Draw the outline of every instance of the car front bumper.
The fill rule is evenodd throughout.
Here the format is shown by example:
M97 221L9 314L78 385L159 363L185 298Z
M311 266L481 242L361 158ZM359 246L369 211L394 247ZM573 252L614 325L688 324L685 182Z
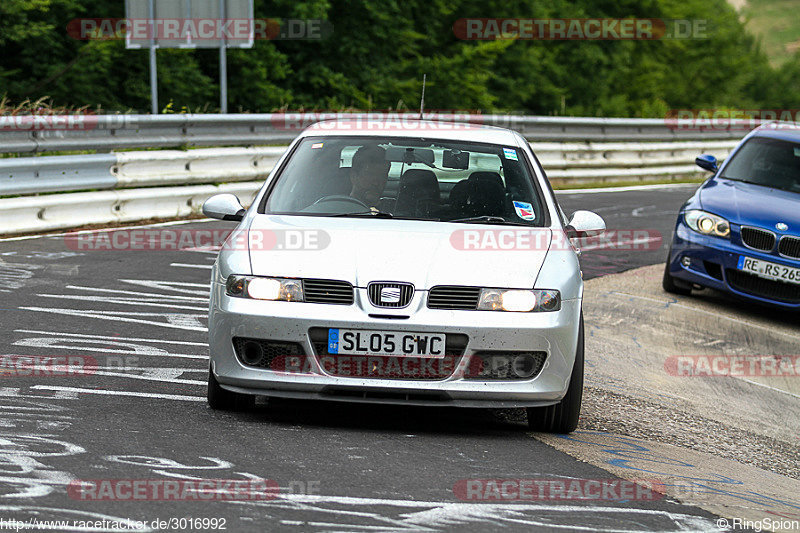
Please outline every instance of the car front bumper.
M212 288L209 327L211 369L220 385L225 389L237 392L270 396L367 402L474 407L516 407L552 405L562 399L567 390L575 358L581 308L581 299L562 300L561 311L534 313L435 310L426 307L427 291L417 291L402 319L371 317L366 291L357 288L354 305L339 305L265 301L228 297L224 285L214 282ZM525 380L481 381L463 378L468 359L463 359L449 377L435 380L346 377L330 375L321 368L310 335L311 328L338 328L466 335L468 339L463 358L482 350L539 351L548 353L543 368L534 378ZM235 355L233 337L239 337L300 343L311 362L305 373L282 372L244 365Z
M739 258L744 256L796 268L800 267L800 262L745 247L731 240L702 235L690 229L681 220L677 226L668 261L669 274L680 280L729 293L737 297L762 304L800 311L800 301L794 302L778 298L765 296L749 285L740 281L738 285L731 278L731 272L739 272L738 266ZM687 267L681 263L684 258L689 258L690 263ZM787 296L792 287L786 283L787 287Z

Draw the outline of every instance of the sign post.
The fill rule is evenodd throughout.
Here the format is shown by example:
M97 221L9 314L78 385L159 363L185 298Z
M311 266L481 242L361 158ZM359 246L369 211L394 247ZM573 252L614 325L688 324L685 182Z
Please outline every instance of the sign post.
M159 113L158 100L157 65L157 61L155 37L155 33L152 31L150 40L149 51L150 77L151 91L151 111L154 115ZM148 9L150 21L155 19L155 0L148 0L149 4Z
M220 112L224 114L228 112L227 97L227 42L226 37L223 32L220 36L219 62L220 82ZM220 15L219 17L221 21L227 20L226 13L226 1L219 1Z
M126 49L149 49L152 114L158 114L157 48L193 49L198 48L219 48L220 82L220 109L222 113L228 113L227 47L253 48L255 38L255 26L253 0L125 0L126 16L129 31L126 36ZM132 28L146 27L148 31L144 36ZM234 25L238 29L232 38L227 34ZM241 21L247 21L245 35L241 31ZM209 36L208 28L215 28Z

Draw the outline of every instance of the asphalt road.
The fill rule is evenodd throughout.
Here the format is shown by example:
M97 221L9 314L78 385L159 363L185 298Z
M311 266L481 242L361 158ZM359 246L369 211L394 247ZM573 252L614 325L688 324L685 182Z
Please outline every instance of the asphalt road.
M479 502L458 500L452 487L462 479L508 478L609 480L614 476L542 443L526 431L520 412L358 405L315 402L260 402L254 411L236 414L209 411L204 400L207 368L206 324L209 268L216 255L207 251L75 251L59 236L0 241L0 298L4 328L0 341L3 356L80 357L97 363L97 369L84 375L6 376L0 387L0 531L6 519L144 521L150 530L179 530L152 523L155 519L207 518L231 531L534 531L538 530L653 531L714 530L714 517L704 511L670 501L558 500L515 502ZM241 501L85 501L67 486L72 480L241 480L272 479L282 489L278 497L266 500ZM590 208L604 216L611 230L648 229L669 237L677 208L693 191L693 186L632 192L560 194L565 212ZM587 278L662 261L666 250L660 245L654 250L617 250L600 246L583 254ZM226 228L231 224L197 221L181 228ZM215 530L211 527L189 527L177 521L182 530Z
M698 185L689 184L658 188L636 189L617 192L597 192L589 191L565 193L557 193L559 202L567 216L579 209L591 210L602 216L606 223L608 232L603 236L587 244L593 249L584 251L581 263L585 279L623 271L642 266L664 262L673 233L677 213L682 204L694 193Z

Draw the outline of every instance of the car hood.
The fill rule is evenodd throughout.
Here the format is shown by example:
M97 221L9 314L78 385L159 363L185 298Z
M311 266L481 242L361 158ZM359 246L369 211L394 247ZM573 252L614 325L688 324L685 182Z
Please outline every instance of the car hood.
M714 179L701 188L700 195L700 201L702 209L724 217L734 224L750 224L774 229L776 223L781 222L787 223L791 231L800 231L800 194L726 179Z
M250 257L253 275L283 277L333 279L346 281L361 288L373 281L395 281L412 283L417 289L428 289L437 285L454 285L523 288L532 288L546 256L553 235L549 229L400 220L262 215L256 215L250 226ZM517 249L463 250L458 243L462 241L459 232L466 230L485 232L534 232L537 236L536 245L524 250ZM284 244L287 237L294 243L305 241L308 245L298 249L294 244L289 251ZM253 245L254 234L264 241L264 246Z

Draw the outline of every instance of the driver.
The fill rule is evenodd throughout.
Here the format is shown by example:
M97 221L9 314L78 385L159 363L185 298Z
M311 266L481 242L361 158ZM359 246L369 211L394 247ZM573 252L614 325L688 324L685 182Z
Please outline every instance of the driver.
M357 150L353 157L350 180L352 185L350 197L358 200L370 207L377 207L387 182L391 163L386 160L386 151L378 145L363 146Z

